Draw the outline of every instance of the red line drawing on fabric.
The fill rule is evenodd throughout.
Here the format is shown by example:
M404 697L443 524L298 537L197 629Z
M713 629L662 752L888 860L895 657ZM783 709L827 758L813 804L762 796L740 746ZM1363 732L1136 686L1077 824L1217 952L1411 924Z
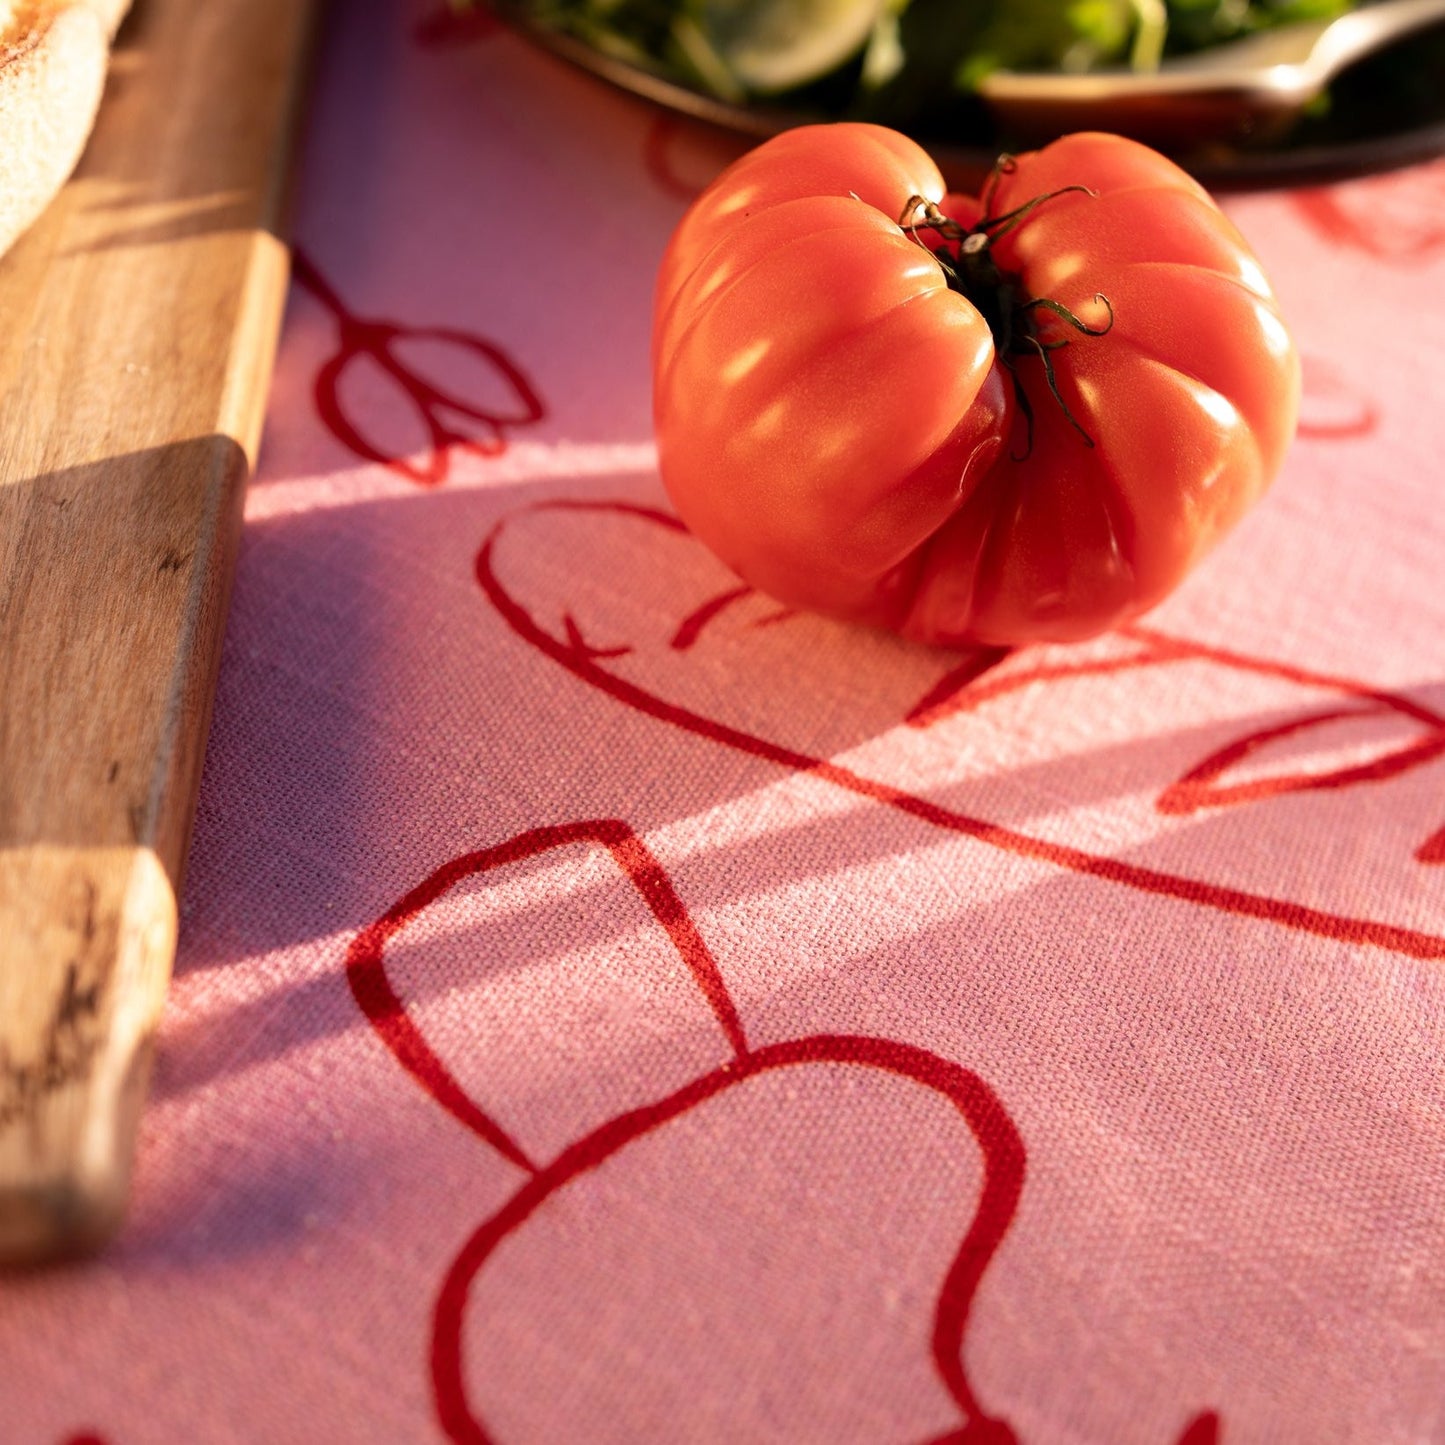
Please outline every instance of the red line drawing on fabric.
M438 48L462 45L494 35L501 29L501 24L485 5L478 3L462 8L443 0L431 12L417 21L411 33L418 43L427 48Z
M478 582L493 607L518 636L598 690L648 716L792 771L809 773L847 791L1009 853L1142 891L1265 921L1345 943L1371 945L1423 959L1445 958L1445 935L1343 914L1152 868L1062 844L944 806L852 770L827 758L815 757L692 711L601 667L573 624L566 642L550 634L507 590L492 565L496 542L512 517L543 511L599 512L634 516L679 533L686 533L679 519L657 509L622 501L562 499L533 504L500 519L484 542L475 560ZM968 692L955 688L946 699L935 689L908 716L935 720L1032 681L1128 668L1190 657L1309 685L1329 687L1355 699L1412 717L1432 733L1406 750L1406 760L1349 780L1369 782L1430 760L1439 753L1435 738L1445 739L1445 718L1411 699L1356 682L1173 637L1135 623L1120 633L1139 644L1140 652L1129 657L1042 667L991 682L986 676ZM1326 774L1294 775L1275 791L1298 791L1347 785ZM1419 862L1435 862L1445 847L1438 835L1414 855ZM1202 778L1191 775L1196 790L1182 795L1192 803L1205 796Z
M957 714L974 710L989 701L1038 682L1130 670L1147 662L1175 660L1185 655L1182 651L1171 648L1148 646L1143 652L1104 660L1091 659L1075 663L1041 665L1013 672L1008 677L990 678L986 674L1011 654L1004 648L985 649L968 657L954 669L945 674L905 716L904 721L911 727L927 728Z
M661 864L625 822L602 818L534 829L501 844L460 856L441 866L354 938L348 953L347 974L353 994L363 1013L400 1064L446 1111L528 1174L521 1186L464 1244L447 1272L435 1306L431 1367L438 1419L449 1438L460 1445L489 1445L494 1440L468 1397L463 1371L462 1329L469 1290L494 1250L558 1190L644 1135L751 1078L774 1070L805 1065L855 1066L887 1071L934 1091L957 1109L982 1155L983 1179L974 1217L949 1265L937 1296L931 1342L934 1367L967 1423L937 1438L936 1445L1018 1445L1013 1429L981 1406L963 1361L963 1345L975 1292L1012 1221L1022 1190L1026 1161L1025 1146L1006 1110L982 1077L956 1063L908 1043L859 1035L820 1034L752 1047L717 965ZM729 1048L716 1067L648 1105L621 1113L572 1143L546 1164L534 1162L463 1089L425 1040L386 975L386 946L419 914L462 881L573 843L605 847L666 933L717 1021Z
M1401 694L1370 688L1354 681L1268 661L1174 637L1139 623L1118 629L1118 635L1140 643L1140 651L1134 655L1013 672L1006 678L976 680L1005 655L1001 650L983 653L947 675L906 718L910 725L923 727L1038 681L1193 660L1207 660L1242 671L1262 672L1304 685L1338 691L1355 705L1303 714L1281 724L1246 734L1215 751L1161 793L1155 804L1161 813L1182 814L1257 801L1288 793L1342 788L1389 779L1445 755L1445 716ZM1277 741L1331 723L1394 713L1418 723L1426 730L1414 740L1378 754L1364 762L1323 771L1287 771L1232 784L1219 782L1231 768ZM1437 833L1415 852L1416 860L1428 863L1445 861L1437 855L1445 836Z
M1445 250L1445 164L1438 162L1410 173L1408 177L1386 175L1337 185L1296 191L1291 199L1301 215L1316 231L1339 246L1355 249L1380 260L1410 263L1427 262Z
M723 592L710 599L682 620L673 636L670 645L676 650L687 650L693 646L707 624L735 603L753 595L755 590L746 584Z
M739 602L757 595L751 586L742 585L728 590L706 601L680 622L670 644L674 650L685 651L692 647L708 624ZM769 627L798 615L797 608L782 606L751 623L754 628ZM654 521L661 514L654 514Z
M1206 1412L1195 1418L1189 1425L1181 1436L1178 1445L1219 1445L1222 1438L1220 1417L1214 1412Z
M745 151L750 143L747 137L733 135L696 123L676 114L661 112L654 116L642 137L642 161L644 170L661 192L683 202L692 202L722 170Z
M1241 737L1209 756L1158 797L1157 806L1161 812L1183 814L1207 808L1248 802L1296 791L1339 788L1388 779L1445 754L1445 728L1437 725L1434 731L1415 742L1378 755L1364 763L1317 774L1308 772L1282 773L1232 784L1217 781L1234 765L1272 742L1329 723L1388 712L1389 708L1377 706L1368 708L1333 709L1300 718Z
M1356 437L1370 434L1378 428L1380 412L1375 401L1358 390L1353 381L1331 362L1307 355L1302 358L1303 388L1298 426L1299 436L1317 439Z
M663 192L678 199L690 202L700 194L704 186L686 180L678 175L672 164L671 147L681 129L679 118L664 113L654 117L646 131L643 144L643 162L648 174Z
M418 485L442 484L449 473L452 448L461 447L483 457L495 457L506 451L508 430L538 423L546 417L546 407L528 376L504 350L480 336L446 327L419 327L360 317L351 312L306 252L298 249L293 253L292 274L296 281L331 312L338 329L338 350L317 372L314 385L315 404L323 422L342 444L362 458L385 466ZM348 367L364 358L378 367L425 427L429 445L420 463L376 443L348 416L341 397L340 382ZM499 411L434 386L398 355L399 342L433 342L464 354L464 359L481 361L508 394L511 405ZM459 429L448 418L460 418L469 424L468 429Z
M646 131L643 144L643 158L646 171L662 191L681 200L690 201L696 198L702 188L677 176L671 165L670 146L680 127L677 118L666 114L659 114L653 118Z

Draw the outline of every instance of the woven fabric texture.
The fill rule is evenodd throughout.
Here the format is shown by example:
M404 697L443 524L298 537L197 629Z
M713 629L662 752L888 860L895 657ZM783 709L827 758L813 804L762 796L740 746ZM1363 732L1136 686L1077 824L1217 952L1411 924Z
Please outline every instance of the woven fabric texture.
M742 147L610 91L490 23L390 0L333 6L299 188L295 282L247 522L183 908L181 948L125 1232L99 1260L0 1284L0 1437L7 1445L482 1442L504 1445L1424 1445L1445 1440L1445 920L1445 164L1222 200L1272 275L1305 360L1302 430L1275 489L1174 598L1135 626L1080 647L1024 650L972 679L962 659L779 609L738 584L674 523L656 476L647 375L651 281L686 201Z

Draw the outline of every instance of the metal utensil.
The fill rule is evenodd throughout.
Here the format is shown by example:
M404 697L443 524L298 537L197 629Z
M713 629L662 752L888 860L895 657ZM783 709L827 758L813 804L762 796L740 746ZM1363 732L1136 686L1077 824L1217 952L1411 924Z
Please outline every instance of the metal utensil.
M1040 138L1078 129L1109 130L1175 148L1274 141L1335 76L1364 57L1434 23L1445 22L1445 0L1379 0L1337 18L1283 26L1163 64L1157 71L1108 70L1077 74L994 71L980 82L977 90L1005 132L1023 138Z

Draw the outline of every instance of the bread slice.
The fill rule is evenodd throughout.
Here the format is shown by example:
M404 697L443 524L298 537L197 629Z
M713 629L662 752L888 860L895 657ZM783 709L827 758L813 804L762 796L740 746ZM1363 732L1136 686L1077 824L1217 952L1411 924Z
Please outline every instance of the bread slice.
M111 38L130 0L0 0L0 255L33 222L72 172L90 132L103 88Z

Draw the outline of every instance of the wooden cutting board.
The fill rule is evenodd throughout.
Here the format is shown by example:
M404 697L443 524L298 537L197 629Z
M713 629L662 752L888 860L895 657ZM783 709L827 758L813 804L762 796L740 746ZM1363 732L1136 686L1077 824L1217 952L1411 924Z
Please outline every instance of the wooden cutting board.
M287 282L287 254L279 234L316 5L301 0L139 0L120 37L96 130L73 182L0 265L0 1261L28 1261L87 1248L108 1236L122 1216L151 1046L173 959L180 888L220 652L246 480L255 455Z

